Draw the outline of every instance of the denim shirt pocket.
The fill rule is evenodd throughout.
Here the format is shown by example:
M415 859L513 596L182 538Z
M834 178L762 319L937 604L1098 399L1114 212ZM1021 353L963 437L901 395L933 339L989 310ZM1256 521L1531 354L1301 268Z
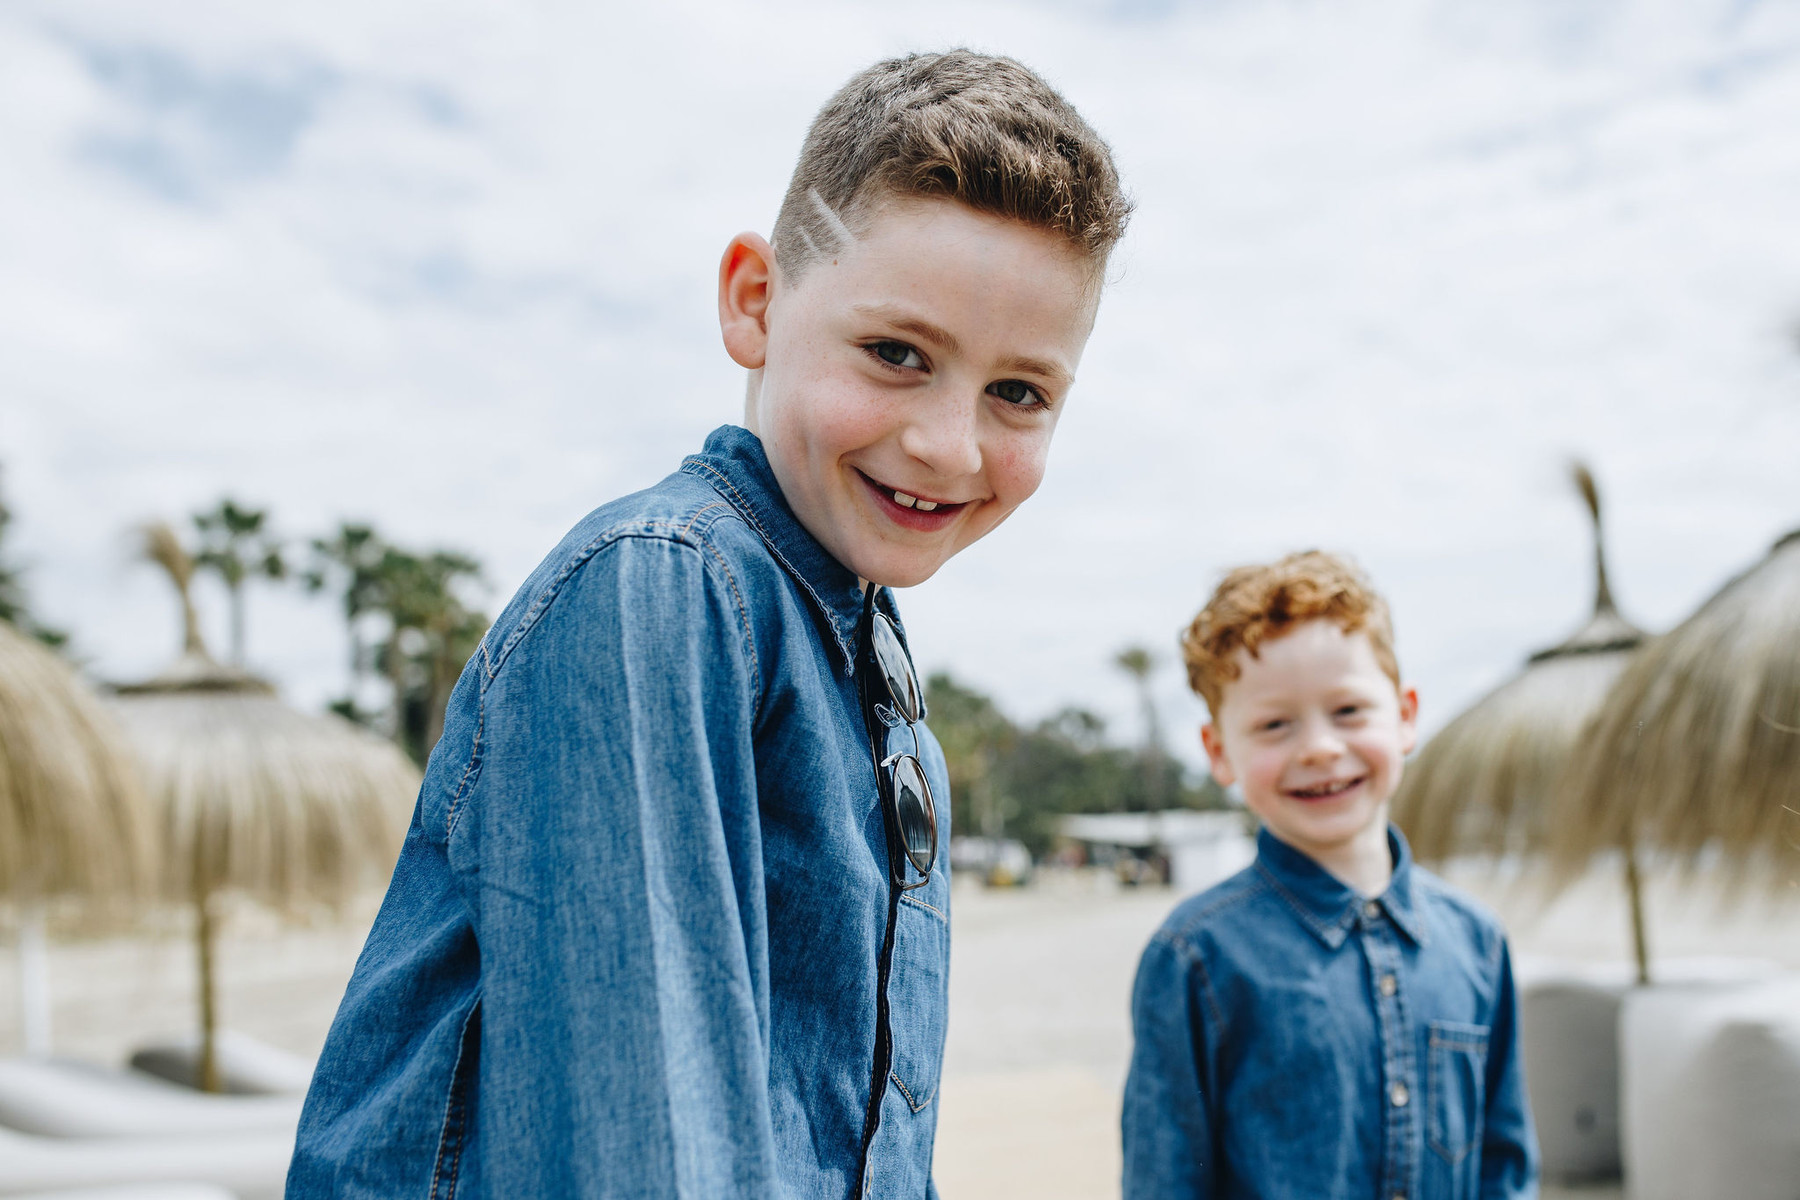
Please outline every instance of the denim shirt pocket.
M888 994L893 1045L890 1080L914 1114L923 1111L935 1100L943 1058L948 1002L949 929L945 913L928 898L909 893L898 903L896 932ZM929 886L922 890L929 894L939 889Z
M1450 1164L1457 1164L1475 1148L1480 1141L1484 1104L1484 1084L1490 1029L1486 1026L1436 1020L1428 1025L1428 1140L1432 1150Z

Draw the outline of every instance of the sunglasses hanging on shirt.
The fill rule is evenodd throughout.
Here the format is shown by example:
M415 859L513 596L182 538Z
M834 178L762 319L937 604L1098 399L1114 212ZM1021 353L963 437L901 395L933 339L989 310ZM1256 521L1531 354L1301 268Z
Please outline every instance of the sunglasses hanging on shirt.
M858 632L857 686L872 752L888 836L890 876L893 886L904 892L927 884L938 852L938 827L934 799L918 754L917 724L926 717L924 700L910 656L890 619L875 607L876 584L868 584ZM908 865L917 878L909 878Z

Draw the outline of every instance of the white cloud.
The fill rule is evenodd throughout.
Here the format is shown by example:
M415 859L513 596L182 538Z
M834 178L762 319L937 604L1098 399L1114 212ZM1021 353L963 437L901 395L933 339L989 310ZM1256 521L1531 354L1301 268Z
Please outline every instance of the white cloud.
M1439 720L1580 621L1590 589L1583 521L1558 472L1569 452L1591 455L1607 490L1620 600L1647 625L1668 626L1800 517L1800 253L1791 214L1800 186L1800 17L1792 8L1739 3L1639 3L1043 4L424 5L417 2L256 6L174 1L149 8L121 3L17 4L0 11L0 264L0 458L45 617L71 626L104 675L152 671L173 649L170 605L148 573L128 566L121 531L149 514L180 516L228 492L267 504L292 533L363 515L401 539L474 550L505 594L582 511L661 476L712 427L737 416L742 383L718 347L710 285L719 248L737 228L768 226L809 115L848 72L886 52L964 42L1016 54L1051 76L1113 142L1140 206L1043 490L1006 528L906 599L921 657L993 690L1021 715L1082 702L1132 724L1129 690L1108 659L1127 640L1165 648L1224 566L1316 543L1355 552L1395 599L1404 657ZM342 642L328 607L262 593L252 611L252 652L308 705L342 688ZM1172 670L1162 677L1172 719L1196 717Z

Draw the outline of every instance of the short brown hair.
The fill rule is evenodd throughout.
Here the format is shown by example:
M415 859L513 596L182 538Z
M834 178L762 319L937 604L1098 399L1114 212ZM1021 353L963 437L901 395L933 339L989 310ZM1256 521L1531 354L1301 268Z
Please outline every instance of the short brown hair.
M1303 622L1323 619L1335 623L1346 633L1366 633L1379 664L1398 689L1400 683L1391 618L1387 605L1352 561L1317 549L1289 555L1272 564L1239 567L1229 572L1184 634L1182 644L1190 685L1205 701L1214 720L1218 719L1225 685L1239 676L1235 655L1240 648L1255 658L1262 643L1282 637Z
M942 53L916 54L880 62L855 75L819 112L806 137L772 234L777 261L792 280L840 247L846 234L864 224L882 200L893 197L940 197L1062 236L1101 267L1124 231L1132 206L1121 188L1109 148L1068 102L1031 70L1012 59L957 49Z

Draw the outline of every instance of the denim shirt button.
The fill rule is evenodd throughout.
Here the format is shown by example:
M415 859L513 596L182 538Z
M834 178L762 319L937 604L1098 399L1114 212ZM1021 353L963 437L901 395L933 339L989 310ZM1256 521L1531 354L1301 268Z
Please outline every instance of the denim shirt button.
M1379 990L1382 996L1391 997L1397 993L1397 978L1391 974L1386 974L1379 979Z
M1365 903L1363 910L1363 914L1365 918L1371 921L1379 919L1382 913L1380 905L1376 900L1370 900Z
M1397 1108L1406 1106L1410 1098L1409 1090L1404 1082L1396 1082L1391 1087L1389 1092L1391 1104Z

